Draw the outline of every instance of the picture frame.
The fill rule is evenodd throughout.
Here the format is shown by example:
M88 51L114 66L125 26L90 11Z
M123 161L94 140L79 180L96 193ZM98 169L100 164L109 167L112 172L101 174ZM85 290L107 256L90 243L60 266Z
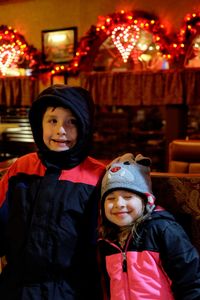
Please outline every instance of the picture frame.
M75 54L77 42L77 27L75 26L73 27L69 27L51 30L42 30L42 54L44 63L58 63L58 64L70 62L73 58Z
M51 74L51 79L50 77L51 81L51 85L56 84L67 84L67 79L68 79L66 74Z

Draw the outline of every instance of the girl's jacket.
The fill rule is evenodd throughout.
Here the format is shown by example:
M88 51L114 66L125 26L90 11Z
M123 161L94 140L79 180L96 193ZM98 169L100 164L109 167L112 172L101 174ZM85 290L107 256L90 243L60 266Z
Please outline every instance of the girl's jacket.
M106 240L100 239L99 244L103 273L103 280L106 288L105 299L118 300L170 300L174 299L181 300L189 300L200 299L200 259L197 251L190 242L188 237L180 225L175 220L171 214L163 210L158 211L154 211L150 220L145 221L140 229L138 227L138 236L134 240L131 235L127 241L124 249L122 250L119 245Z

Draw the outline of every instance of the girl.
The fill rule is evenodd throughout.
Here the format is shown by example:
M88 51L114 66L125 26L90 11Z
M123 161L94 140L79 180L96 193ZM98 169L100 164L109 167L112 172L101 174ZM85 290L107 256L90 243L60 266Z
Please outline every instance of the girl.
M200 299L200 261L198 252L191 243L187 235L171 214L160 207L156 207L154 203L155 199L152 192L150 174L150 159L139 155L134 159L128 161L112 163L108 168L102 182L102 221L101 232L102 238L99 239L99 246L102 265L104 283L106 288L105 299L120 300L154 300L158 299L163 300L185 300Z

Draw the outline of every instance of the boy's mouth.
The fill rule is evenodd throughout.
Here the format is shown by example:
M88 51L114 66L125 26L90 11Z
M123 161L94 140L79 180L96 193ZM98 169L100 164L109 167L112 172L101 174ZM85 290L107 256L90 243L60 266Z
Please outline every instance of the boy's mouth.
M67 140L60 140L52 139L53 142L60 143L67 143L69 141Z
M68 146L72 143L71 142L70 140L58 140L52 139L52 142L58 145L59 146Z

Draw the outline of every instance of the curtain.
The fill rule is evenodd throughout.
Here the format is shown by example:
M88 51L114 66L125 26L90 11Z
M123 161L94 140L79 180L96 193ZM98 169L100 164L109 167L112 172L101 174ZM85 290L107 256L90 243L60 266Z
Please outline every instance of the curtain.
M89 90L91 93L96 104L101 105L157 105L180 104L200 104L200 70L194 69L182 69L180 70L168 70L153 72L148 71L138 72L133 72L129 71L125 72L84 72L80 74L80 78L81 86Z
M0 80L0 105L11 106L30 106L31 104L38 94L39 90L39 83L37 79L33 77L1 77Z

